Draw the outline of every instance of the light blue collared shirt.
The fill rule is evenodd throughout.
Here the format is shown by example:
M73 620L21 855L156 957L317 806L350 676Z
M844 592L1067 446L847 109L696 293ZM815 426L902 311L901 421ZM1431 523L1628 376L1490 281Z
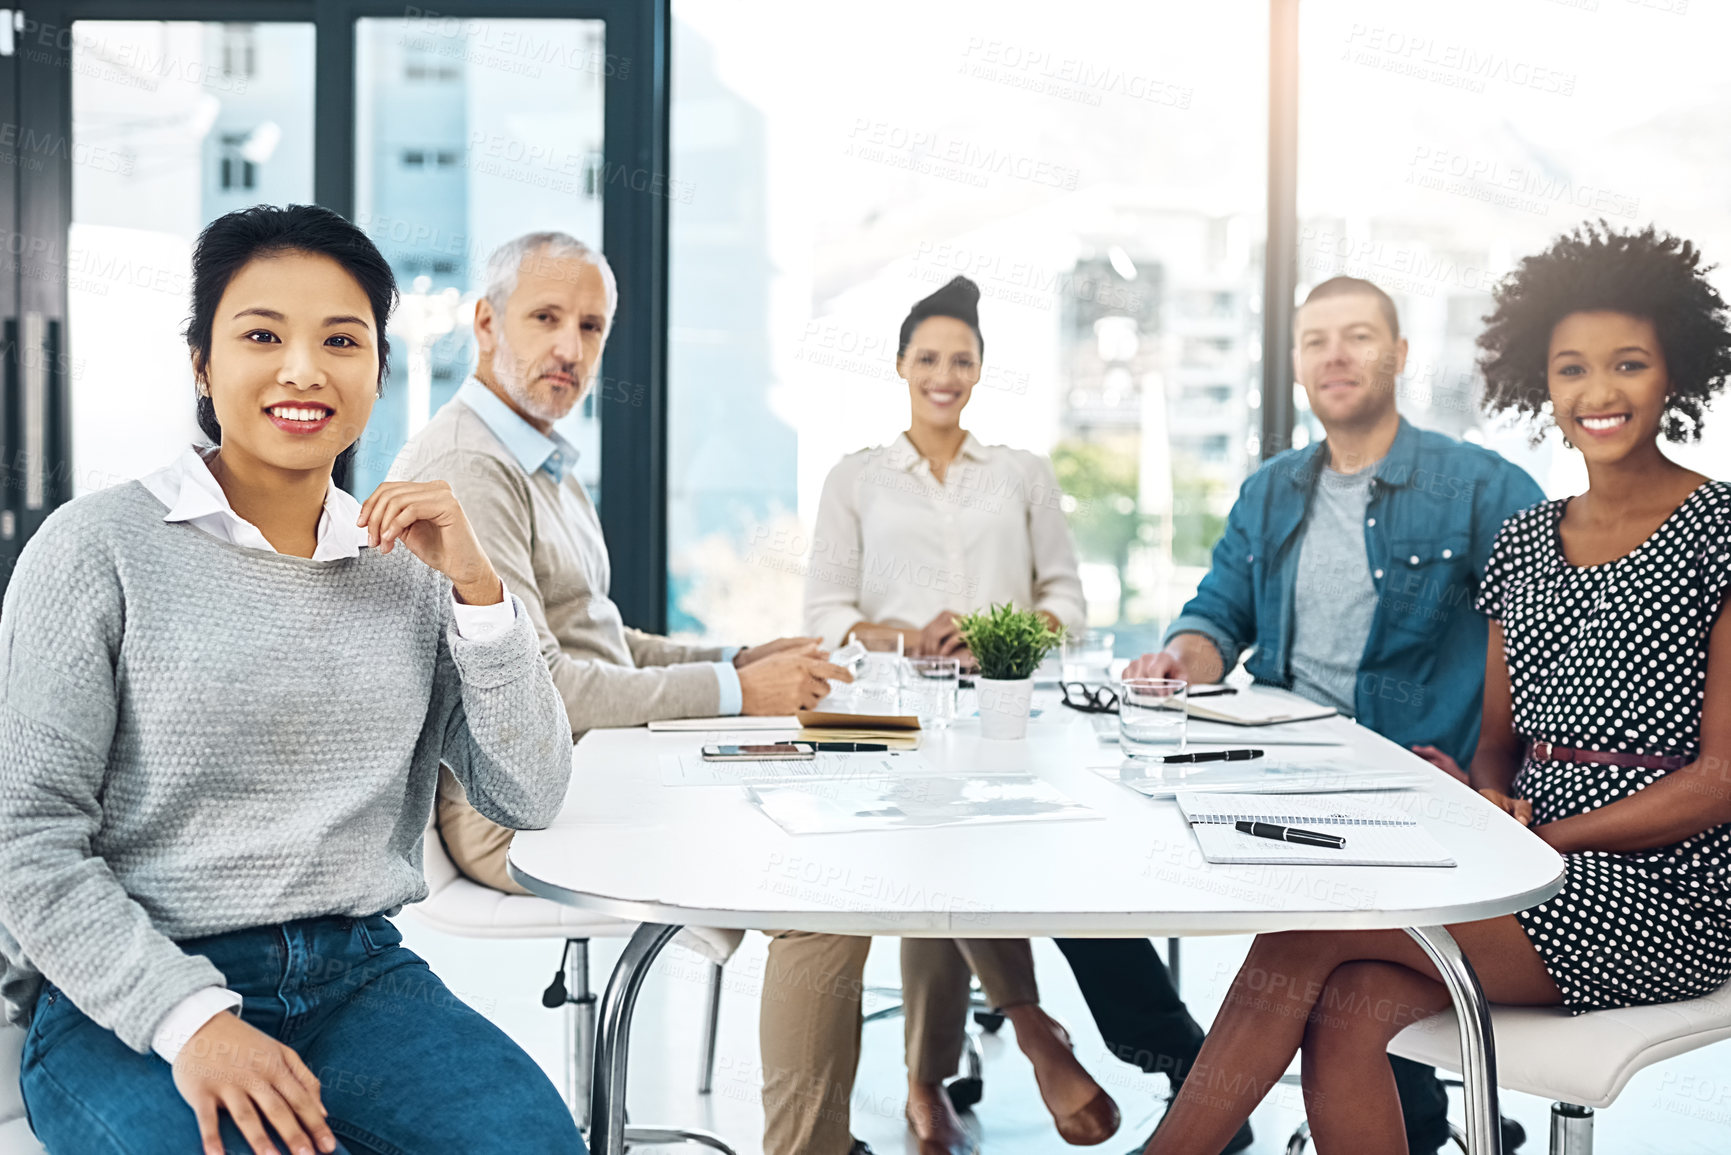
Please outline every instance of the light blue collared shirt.
M456 398L477 414L513 456L527 475L544 469L556 483L563 483L566 472L575 466L579 451L556 430L544 434L515 412L487 386L471 375L457 391Z
M544 434L518 414L481 381L471 375L458 390L456 397L482 420L527 474L544 471L558 484L563 484L566 474L576 466L579 451L556 430ZM738 646L723 649L723 660L713 663L719 687L718 716L738 716L743 710L743 693L733 659L741 650Z

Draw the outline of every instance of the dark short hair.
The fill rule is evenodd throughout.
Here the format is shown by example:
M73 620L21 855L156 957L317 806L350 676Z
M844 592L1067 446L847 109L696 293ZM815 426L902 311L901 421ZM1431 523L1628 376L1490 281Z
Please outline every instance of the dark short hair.
M1551 336L1557 324L1574 313L1603 311L1641 318L1653 325L1665 359L1670 388L1661 430L1672 442L1699 439L1705 407L1731 374L1731 332L1727 331L1725 302L1705 276L1713 267L1702 263L1700 251L1690 242L1649 226L1638 232L1618 232L1602 221L1586 223L1556 239L1546 251L1526 258L1494 289L1494 310L1483 318L1487 325L1477 342L1481 352L1478 364L1485 377L1484 409L1493 413L1508 411L1530 418L1542 417L1549 399L1548 366Z
M980 331L978 316L978 303L981 294L977 285L967 277L958 275L934 292L914 305L900 327L897 354L898 360L905 354L914 332L920 323L931 317L942 316L962 321L972 330L976 338L979 355L983 357L983 337Z
M397 301L397 287L390 266L365 233L336 212L319 205L256 206L219 216L203 229L193 251L191 312L183 332L201 374L206 370L211 352L215 314L223 293L240 270L253 260L294 252L330 257L345 269L361 287L372 309L379 348L378 382L381 392L388 372L389 345L385 336L386 322ZM211 397L200 395L195 405L200 429L214 444L221 444L222 434ZM351 444L337 458L332 472L339 486L347 486L355 445Z
M1391 297L1382 289L1371 281L1355 277L1342 275L1330 278L1316 285L1305 298L1303 305L1308 305L1317 300L1352 295L1366 295L1376 299L1394 340L1400 339L1400 327L1396 307Z

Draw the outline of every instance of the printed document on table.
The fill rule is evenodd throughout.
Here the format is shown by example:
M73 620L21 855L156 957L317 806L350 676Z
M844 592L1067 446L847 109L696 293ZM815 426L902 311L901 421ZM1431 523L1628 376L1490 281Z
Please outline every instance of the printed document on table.
M1098 812L1072 800L1039 778L1006 775L997 777L923 776L747 787L748 797L789 834L823 834L912 828L1101 818Z
M1425 775L1417 770L1344 768L1329 760L1305 760L1266 756L1252 760L1165 764L1152 760L1126 758L1114 762L1088 766L1094 773L1152 798L1172 798L1181 790L1241 793L1321 794L1343 792L1408 790L1422 784Z
M918 754L883 752L847 753L820 752L810 759L772 759L741 761L707 761L697 753L662 755L659 760L662 784L668 786L710 786L891 778L902 776L935 774L935 768Z

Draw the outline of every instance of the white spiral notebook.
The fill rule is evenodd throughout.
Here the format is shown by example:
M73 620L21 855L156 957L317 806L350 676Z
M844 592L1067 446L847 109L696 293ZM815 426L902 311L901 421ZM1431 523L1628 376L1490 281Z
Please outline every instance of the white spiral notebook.
M1196 837L1205 860L1215 864L1260 864L1453 867L1456 861L1415 819L1375 800L1374 796L1333 794L1323 795L1229 794L1180 791L1176 798ZM1338 850L1257 837L1237 830L1235 822L1256 821L1296 827L1342 837L1346 844Z

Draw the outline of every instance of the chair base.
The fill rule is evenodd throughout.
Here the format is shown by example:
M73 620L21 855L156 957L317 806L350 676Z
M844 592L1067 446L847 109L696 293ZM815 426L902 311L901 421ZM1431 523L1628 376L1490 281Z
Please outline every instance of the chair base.
M590 987L588 939L567 939L562 964L563 1000L559 1000L557 980L543 997L544 1006L564 1008L566 1037L565 1093L568 1105L587 1141L596 1031L597 997ZM627 1124L622 1135L627 1145L663 1145L696 1143L727 1155L736 1155L734 1149L718 1135L703 1129ZM702 1095L710 1092L715 1061L723 971L720 963L711 963L698 1089Z
M708 1147L725 1155L736 1155L735 1151L720 1137L711 1132L698 1129L682 1129L627 1125L624 1130L624 1140L628 1148L631 1144L658 1145L693 1143Z
M1551 1108L1550 1155L1592 1155L1594 1130L1594 1112L1591 1108L1556 1101Z

